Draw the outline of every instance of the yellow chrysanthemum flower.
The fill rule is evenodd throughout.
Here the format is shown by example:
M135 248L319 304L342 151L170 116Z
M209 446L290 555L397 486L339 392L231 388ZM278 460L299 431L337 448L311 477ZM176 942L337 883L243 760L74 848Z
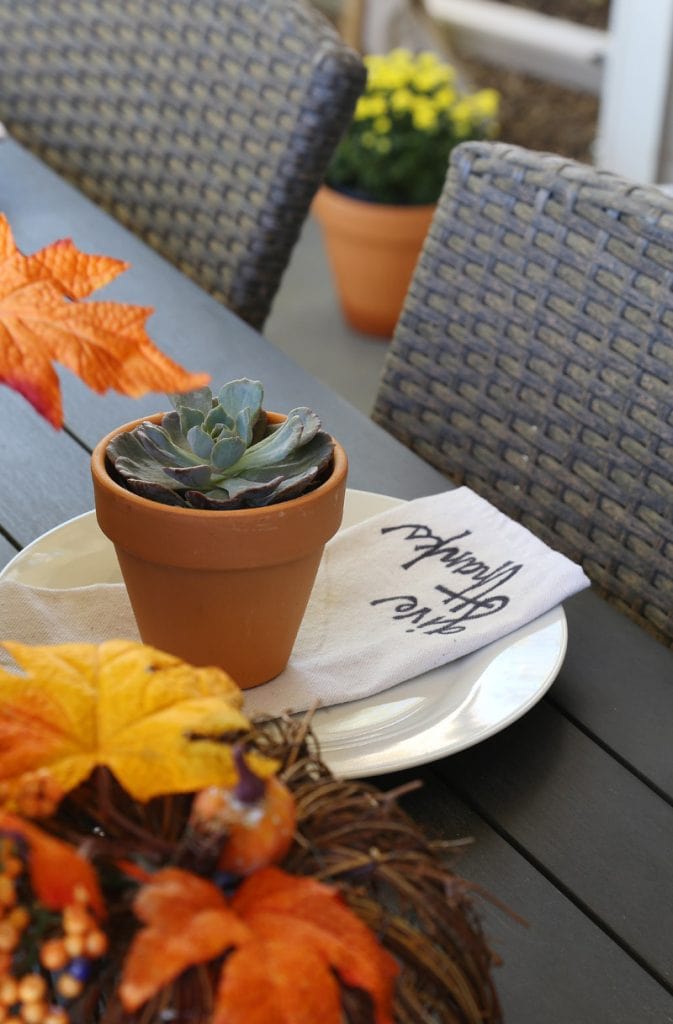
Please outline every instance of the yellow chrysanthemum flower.
M377 95L369 96L365 94L358 99L354 114L354 120L359 121L373 119L386 113L387 109L387 104L385 98Z
M427 97L417 97L412 110L412 122L415 129L422 131L426 131L431 130L437 126L438 120L437 112L432 102Z
M452 88L447 86L434 93L432 100L436 110L441 111L448 111L457 99L457 92Z
M420 93L431 93L443 86L450 84L452 80L451 76L447 73L447 69L438 66L424 68L417 70L412 79L412 84L416 91Z
M410 111L413 107L415 100L414 94L407 88L402 88L395 91L390 98L390 108L395 113L402 114Z
M490 88L486 88L478 91L470 98L475 115L487 119L495 118L499 112L500 98L499 93L494 89Z

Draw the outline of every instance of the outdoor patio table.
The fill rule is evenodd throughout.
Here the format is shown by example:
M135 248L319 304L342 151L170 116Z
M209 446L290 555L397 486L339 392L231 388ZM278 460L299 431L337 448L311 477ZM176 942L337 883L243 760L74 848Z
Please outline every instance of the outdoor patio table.
M429 830L444 838L474 837L456 864L457 870L526 920L526 926L498 907L478 897L490 943L503 962L494 972L506 1019L515 1024L626 1024L673 1021L673 653L588 590L566 602L569 639L565 661L548 694L516 723L461 753L375 780L384 789L420 777L425 785L404 799L404 807ZM209 370L215 383L245 375L265 382L268 408L283 409L309 404L344 445L350 457L349 486L408 499L447 489L447 481L323 384L309 375L9 138L0 143L0 203L24 252L32 252L58 237L71 236L80 248L129 260L133 267L105 290L105 297L155 307L148 330L163 350L193 370ZM88 455L95 442L114 426L162 407L161 395L135 401L114 395L98 397L65 372L63 382L67 431L55 432L20 396L6 388L0 389L0 566L46 530L93 507Z

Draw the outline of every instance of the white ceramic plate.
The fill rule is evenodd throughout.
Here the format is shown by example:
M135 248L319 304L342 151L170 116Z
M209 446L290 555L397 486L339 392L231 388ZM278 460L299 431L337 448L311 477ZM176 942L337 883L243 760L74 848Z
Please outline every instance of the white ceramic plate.
M567 639L566 618L560 605L523 628L477 652L368 698L318 710L313 723L324 759L333 772L343 777L371 776L426 763L464 749L492 735L519 718L541 698L556 677L565 655ZM0 572L0 577L35 586L61 588L121 580L113 547L100 531L93 512L85 513L46 533L26 547ZM357 490L347 490L343 526L350 526L399 503L399 499Z

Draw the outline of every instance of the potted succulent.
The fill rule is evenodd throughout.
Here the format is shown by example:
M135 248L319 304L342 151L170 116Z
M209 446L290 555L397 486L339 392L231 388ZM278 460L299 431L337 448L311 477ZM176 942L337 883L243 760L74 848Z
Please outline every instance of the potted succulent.
M171 396L173 411L124 425L103 438L93 451L92 464L96 513L100 527L113 542L141 636L145 641L197 664L216 664L226 669L244 689L270 680L285 668L307 604L325 544L341 524L348 462L343 448L320 428L319 418L308 408L293 409L287 416L264 412L262 383L243 379L229 382L214 397L209 387Z
M0 213L0 379L24 395L57 430L63 425L60 381L51 364L60 361L99 393L110 387L136 398L150 390L184 393L174 397L175 411L144 424L130 422L101 441L92 456L98 522L115 544L142 637L193 662L222 664L243 687L262 683L280 672L286 663L310 593L325 542L340 527L348 462L343 449L323 432L315 414L302 408L285 417L262 411L262 384L243 380L226 385L215 400L207 386L207 374L190 373L164 355L147 334L144 323L153 310L121 303L82 301L129 266L121 260L82 252L69 240L58 241L27 257L18 249L6 218Z
M358 101L350 126L335 153L312 209L323 231L327 250L344 316L351 325L366 333L389 337L394 329L422 243L426 234L443 185L452 148L462 141L496 135L499 95L493 88L469 92L458 85L455 69L430 52L413 53L399 48L385 55L365 56L368 75L365 91Z

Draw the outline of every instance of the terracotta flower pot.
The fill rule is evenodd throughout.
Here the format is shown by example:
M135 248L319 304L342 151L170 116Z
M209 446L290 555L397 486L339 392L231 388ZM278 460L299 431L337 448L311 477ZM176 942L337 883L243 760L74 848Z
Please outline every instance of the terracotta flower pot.
M322 229L326 250L342 311L347 322L363 333L390 338L399 317L415 266L435 210L435 205L411 206L386 205L354 199L323 185L314 199L312 211Z
M91 460L97 520L102 531L113 542L142 640L196 665L216 665L225 669L243 689L255 686L276 677L286 665L309 599L325 543L337 531L341 522L347 475L347 455L336 442L331 476L316 489L289 501L257 509L216 511L188 509L166 505L136 495L114 481L108 471L105 454L108 443L117 434L131 429L143 420L137 420L116 429L101 440L94 449ZM277 422L285 417L269 412L270 419ZM158 422L162 414L144 418Z

